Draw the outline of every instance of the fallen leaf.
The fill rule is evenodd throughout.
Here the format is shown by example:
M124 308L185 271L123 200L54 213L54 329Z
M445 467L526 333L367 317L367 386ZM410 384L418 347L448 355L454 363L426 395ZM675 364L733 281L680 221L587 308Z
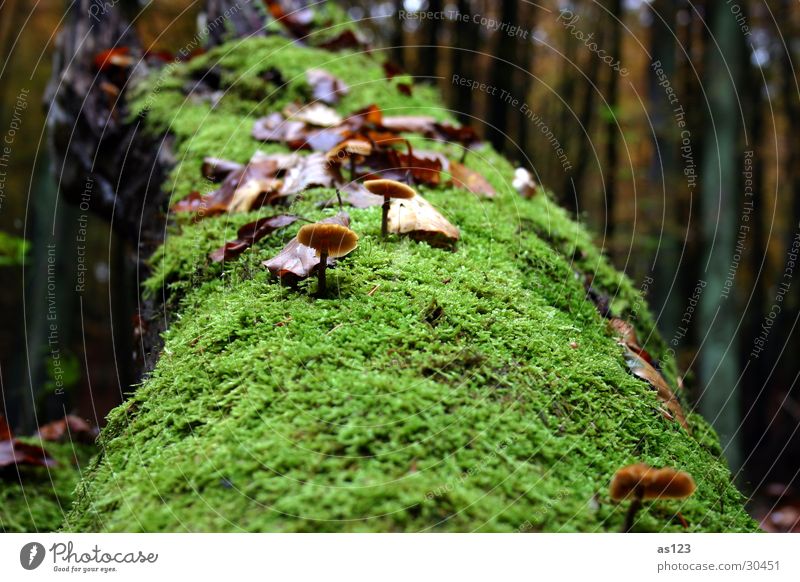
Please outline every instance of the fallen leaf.
M188 213L195 214L199 217L213 216L227 212L230 199L228 194L232 195L232 190L229 192L219 189L205 195L201 195L198 191L192 191L189 195L175 203L171 208L172 211L178 213Z
M231 198L227 208L228 212L234 213L239 212L246 212L260 207L281 195L283 184L282 180L264 176L251 171L245 170L240 178Z
M496 191L484 176L460 163L455 161L450 161L449 169L453 182L456 187L465 189L477 195L487 197L492 197L496 196Z
M460 237L459 229L453 225L426 200L418 194L412 199L393 199L388 213L388 232L398 234L407 234L413 239L427 242L433 246L442 247L452 247Z
M258 119L254 125L251 133L254 138L261 141L276 142L290 142L305 141L305 137L307 133L305 123L301 121L288 121L279 113L275 112L265 117Z
M329 105L333 105L339 102L340 98L348 93L349 88L343 81L326 71L321 69L310 69L306 71L306 79L312 89L312 94L315 99L320 101Z
M382 65L386 79L391 79L396 76L404 74L404 72L401 67L394 63L390 61L384 61Z
M322 103L319 102L301 106L297 104L291 104L285 107L283 112L288 122L302 122L309 125L328 128L341 125L344 120L342 116L330 107Z
M40 427L38 433L39 438L46 441L68 442L77 442L94 443L99 433L98 427L93 427L84 420L79 417L72 415L67 415L62 419L54 421Z
M396 156L399 161L400 168L409 170L415 182L428 185L436 186L441 183L441 175L442 171L448 171L450 166L449 160L443 155L437 152L415 151L409 151L408 153L396 152Z
M413 88L411 84L405 83L398 83L396 86L399 92L403 95L408 96L412 96L413 92Z
M376 126L381 126L383 117L381 109L376 104L372 104L350 114L345 120L345 124L354 132L360 130L367 125Z
M346 139L347 131L340 128L327 128L314 130L307 133L302 141L291 142L287 145L296 149L307 148L319 152L326 152L330 150Z
M202 196L195 191L172 206L172 211L194 213L200 216L210 216L226 212L244 212L256 209L268 204L275 204L288 197L293 196L310 187L315 186L331 187L339 177L338 170L329 164L324 154L317 153L306 156L298 154L266 154L257 151L245 167L223 160L215 160L216 166L229 165L229 170L218 189ZM204 172L213 172L214 170L204 164Z
M21 465L36 466L54 466L56 463L42 447L21 442L14 437L4 417L0 414L0 475L3 475L3 470L12 466L17 467Z
M609 325L615 335L617 335L629 349L643 358L651 365L655 364L654 358L643 348L639 344L635 330L632 324L619 318L610 318Z
M436 137L444 141L455 141L467 147L469 147L480 142L480 138L474 128L467 126L455 126L448 123L436 123L434 128L436 133Z
M299 163L289 168L285 174L283 188L281 192L281 196L291 196L299 193L311 187L333 187L338 176L336 166L330 164L325 153L313 153L306 156L301 156Z
M294 9L293 7L285 8L282 1L276 0L264 0L272 17L282 25L296 38L303 38L309 35L311 31L314 18L314 11L308 8L304 8Z
M331 51L336 51L346 49L364 48L368 45L351 29L347 29L336 36L318 44L317 46Z
M228 242L220 248L209 254L210 260L215 263L230 260L239 256L247 249L257 242L278 229L283 228L295 222L298 217L291 215L278 215L276 216L262 218L244 225L237 232L237 239Z
M222 180L229 174L234 171L241 170L244 165L234 162L212 157L205 157L201 170L202 174L206 179L217 182Z
M631 373L638 378L645 381L656 391L659 398L665 405L679 423L689 432L689 427L686 421L685 414L676 396L661 374L643 358L622 343L624 350L624 357Z
M435 118L427 116L385 116L382 120L381 127L397 132L402 132L417 133L425 135L435 131L436 122Z
M350 182L341 187L339 191L342 198L342 202L356 208L365 208L382 205L384 201L383 197L373 194L366 189L361 182ZM335 197L320 204L321 207L325 208L334 206L339 202Z
M293 285L299 281L308 277L316 271L320 261L320 257L316 255L316 251L310 247L303 245L295 237L274 257L262 263L268 268L271 274L277 277L284 283ZM340 212L336 216L318 221L322 223L337 224L349 227L350 219L348 213ZM336 263L336 259L328 258L327 265L332 266Z

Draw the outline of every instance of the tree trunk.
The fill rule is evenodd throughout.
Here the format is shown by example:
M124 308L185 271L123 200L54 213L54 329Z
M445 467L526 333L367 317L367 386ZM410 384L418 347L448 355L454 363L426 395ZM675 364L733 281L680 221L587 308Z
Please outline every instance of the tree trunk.
M737 247L744 200L738 195L741 175L740 130L737 96L740 86L743 41L733 16L722 6L716 6L711 16L712 32L719 46L709 47L705 83L709 96L709 125L713 130L705 140L702 164L701 210L704 246L708 250L703 260L704 278L707 282L700 301L699 322L704 334L699 372L703 388L700 404L702 411L719 433L731 468L737 473L741 465L739 424L741 417L741 393L739 367L736 358L738 351L737 327L739 318L734 296L727 293L731 271L738 270Z
M754 530L719 456L719 444L700 416L688 414L688 429L665 417L654 389L629 373L622 351L583 284L590 279L594 298L613 292L622 307L604 305L615 315L633 319L640 334L654 337L652 352L666 371L674 366L635 287L606 262L587 234L544 194L524 200L508 188L514 168L488 147L466 161L497 188L497 197L487 201L456 187L424 188L424 196L461 229L462 241L452 252L392 236L382 240L378 209L348 209L361 246L327 274L335 298L314 298L305 283L290 291L271 279L260 263L278 252L296 229L269 236L236 260L214 265L206 257L238 227L260 215L295 211L312 220L330 215L315 203L334 194L329 188L292 208L174 223L165 244L151 259L155 271L145 286L157 299L170 326L156 367L130 400L113 412L102 435L103 453L78 487L77 503L64 522L67 530L422 531L591 531L620 529L628 508L610 502L607 486L616 469L635 461L674 465L693 474L699 491L680 506L693 531ZM255 118L248 108L214 110L205 103L187 102L186 111L174 109L182 83L162 87L142 121L152 133L171 132L180 164L170 168L170 187L179 198L192 191L204 156L229 157L244 163L261 145L248 135ZM275 36L233 43L192 63L192 69L238 67L259 57L274 70L321 65L343 79L355 94L385 82L381 64L368 54L334 55L317 64L318 53ZM388 90L379 94L384 109L445 115L444 104L413 105L413 99ZM636 531L681 531L662 511L644 511L637 520ZM163 225L164 195L143 196L145 208L131 221L154 220ZM301 78L268 104L277 111L296 96ZM178 65L169 72L172 79L189 79L190 68ZM139 157L159 160L147 142L139 141ZM245 82L246 70L230 77Z

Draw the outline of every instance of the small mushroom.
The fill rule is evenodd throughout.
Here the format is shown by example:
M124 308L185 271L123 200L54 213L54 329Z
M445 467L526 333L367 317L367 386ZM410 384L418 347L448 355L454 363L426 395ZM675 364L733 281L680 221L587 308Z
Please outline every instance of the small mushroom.
M319 223L304 225L298 232L297 237L298 242L315 250L316 254L321 259L317 269L318 279L317 295L322 296L326 293L326 271L328 264L328 258L338 258L346 255L356 248L358 244L358 235L348 228L339 224Z
M348 158L350 162L350 176L351 180L355 180L356 163L372 153L372 144L367 141L359 139L349 139L342 142L327 152L326 157L331 164L337 164Z
M404 183L389 179L365 180L364 185L367 190L374 194L379 195L384 197L384 202L382 206L382 228L381 232L383 237L387 236L388 224L388 214L392 198L401 199L410 199L415 197L416 193L414 189Z
M613 500L620 501L627 499L632 499L621 531L626 532L631 531L635 517L641 507L644 500L667 499L683 499L692 495L696 488L695 482L689 474L669 467L655 469L644 463L638 463L623 467L616 472L610 485L610 495Z

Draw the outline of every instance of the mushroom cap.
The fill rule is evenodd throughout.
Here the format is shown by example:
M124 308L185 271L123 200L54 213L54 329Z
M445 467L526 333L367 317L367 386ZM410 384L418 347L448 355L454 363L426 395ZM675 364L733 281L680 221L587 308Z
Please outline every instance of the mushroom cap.
M671 468L667 467L658 470L654 470L651 476L651 480L646 488L644 498L649 499L663 498L670 499L682 499L688 497L694 493L696 486L692 477L687 473Z
M610 486L610 494L613 499L619 501L633 495L638 491L643 499L681 499L691 496L696 488L694 480L689 474L669 467L658 469L653 468L643 463L638 463L621 468L615 473Z
M611 498L618 501L624 499L633 494L637 487L645 487L644 482L649 473L654 469L643 463L637 463L622 468L617 471L612 479L610 487L610 494Z
M410 199L416 197L416 191L412 188L404 183L389 179L365 180L364 185L367 190L374 194L390 198L405 199Z
M328 223L305 224L298 232L297 237L298 242L315 250L317 255L326 254L332 258L345 256L358 246L358 234L346 227L341 225Z
M334 161L338 159L343 159L354 155L363 156L369 156L372 152L372 145L370 142L360 139L349 139L342 142L327 152L326 156L329 161Z

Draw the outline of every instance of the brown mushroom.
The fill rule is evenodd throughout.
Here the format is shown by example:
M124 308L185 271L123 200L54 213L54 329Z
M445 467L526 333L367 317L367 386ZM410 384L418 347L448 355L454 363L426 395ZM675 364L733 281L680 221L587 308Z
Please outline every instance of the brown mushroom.
M326 153L328 161L332 164L337 164L348 158L350 162L350 176L351 180L355 180L356 165L357 161L365 156L369 156L372 152L372 143L361 139L349 139L342 142Z
M371 193L385 197L382 207L382 227L381 232L383 237L387 236L388 224L388 214L392 198L403 199L410 199L415 197L416 193L414 189L404 183L389 179L365 180L364 185Z
M641 507L644 500L667 499L684 499L693 494L696 488L694 480L689 474L669 467L658 469L653 468L643 463L637 463L619 469L615 474L610 485L610 495L613 500L620 501L631 498L631 502L625 520L622 532L631 532L635 517Z
M334 258L345 256L358 246L358 237L356 233L343 225L320 222L303 226L298 232L297 237L298 242L315 250L320 259L317 271L318 275L318 287L317 292L321 297L326 291L326 271L329 257Z

